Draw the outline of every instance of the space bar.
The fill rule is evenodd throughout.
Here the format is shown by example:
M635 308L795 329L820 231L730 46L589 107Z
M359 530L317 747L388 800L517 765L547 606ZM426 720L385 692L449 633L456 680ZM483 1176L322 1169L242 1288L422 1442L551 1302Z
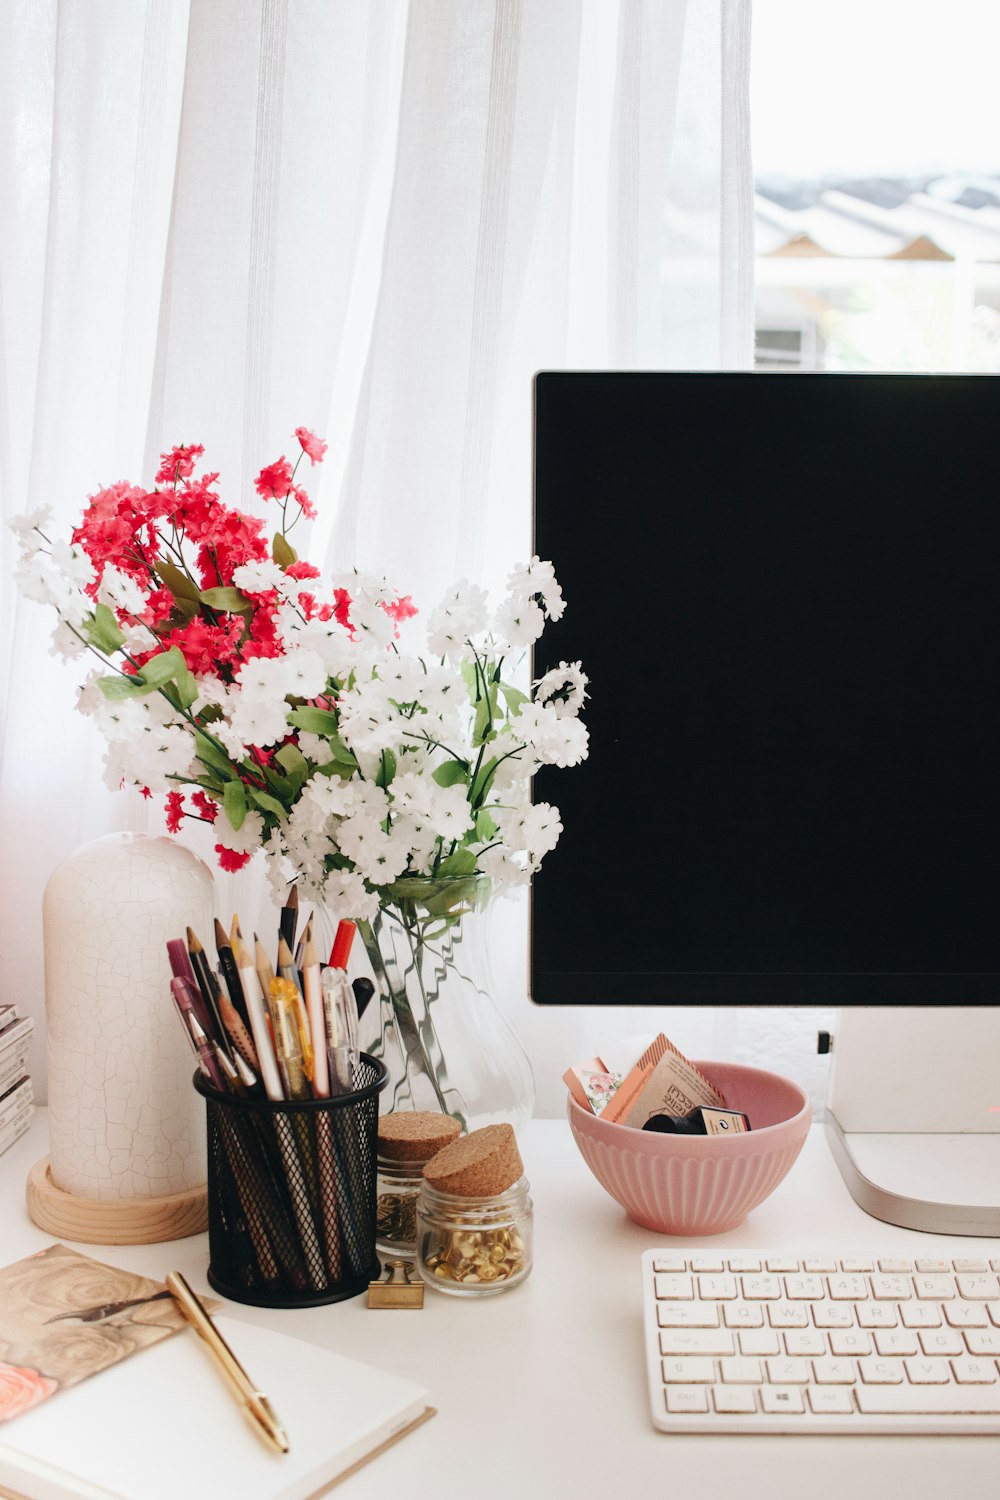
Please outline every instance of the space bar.
M868 1386L861 1385L854 1388L860 1412L867 1414L936 1414L940 1413L961 1414L1000 1413L1000 1384L987 1386L918 1385Z

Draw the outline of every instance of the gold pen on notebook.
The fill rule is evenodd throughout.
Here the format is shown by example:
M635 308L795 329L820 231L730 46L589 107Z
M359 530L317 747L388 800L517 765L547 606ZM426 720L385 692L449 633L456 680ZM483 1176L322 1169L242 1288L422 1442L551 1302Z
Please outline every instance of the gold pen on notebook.
M166 1285L173 1295L179 1309L208 1347L238 1401L246 1413L258 1435L274 1450L284 1453L290 1451L289 1441L281 1423L265 1395L257 1389L221 1334L202 1303L179 1271L172 1271L165 1277Z

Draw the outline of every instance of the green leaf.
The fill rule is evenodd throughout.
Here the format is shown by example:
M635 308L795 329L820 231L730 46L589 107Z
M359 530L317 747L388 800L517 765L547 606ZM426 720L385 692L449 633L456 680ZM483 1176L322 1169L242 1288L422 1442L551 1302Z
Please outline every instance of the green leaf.
M478 702L480 695L480 681L478 669L474 661L466 659L461 662L460 670L468 691L470 701Z
M157 570L162 581L177 601L184 600L193 601L196 606L199 604L200 592L197 585L187 574L170 562L160 561L157 565Z
M232 613L242 613L253 609L252 601L238 589L234 587L215 587L201 591L201 601L212 609Z
M439 866L436 872L437 878L449 878L469 876L475 873L476 865L476 856L469 848L460 848L444 859Z
M274 536L272 546L272 558L282 569L286 569L299 559L297 553L282 533L278 532Z
M500 687L507 705L508 711L512 717L517 717L524 703L528 701L528 695L509 684L501 682Z
M309 773L308 763L296 745L286 744L277 752L274 758L279 763L292 779L299 779L300 783L306 779Z
M250 799L261 811L269 813L283 822L287 816L287 810L279 800L267 792L254 789L250 789L249 794Z
M129 699L144 695L149 689L138 679L117 675L98 678L98 683L106 699L111 702Z
M467 784L469 779L469 769L467 763L452 758L438 766L432 773L433 780L440 786L444 788L452 786L461 782Z
M167 651L159 653L148 660L141 669L142 680L148 687L159 687L177 678L178 673L187 671L187 665L182 653L177 647L171 647Z
M196 756L206 765L216 770L223 772L227 780L238 775L233 763L226 753L207 736L196 730L195 735Z
M100 603L96 605L93 617L83 627L89 643L104 653L109 655L124 643L125 636L118 626L114 613L107 605Z
M477 813L473 836L478 841L486 841L492 838L498 831L497 825L488 809L483 808Z
M227 781L223 796L223 803L226 814L234 830L239 830L245 819L247 811L246 797L243 783L238 780Z
M330 711L304 706L293 710L287 716L289 722L297 728L326 737L330 737L336 734L338 721L336 714Z
M499 763L498 757L493 757L482 765L474 781L469 800L474 807L482 802L488 791Z
M386 749L382 752L379 772L375 779L377 786L386 789L392 781L396 773L397 761L395 754L391 749Z
M186 667L183 671L178 673L176 684L178 700L181 707L186 709L191 707L198 695L199 689L193 674Z
M172 596L174 600L174 607L166 620L171 630L181 628L199 613L199 604L197 600Z

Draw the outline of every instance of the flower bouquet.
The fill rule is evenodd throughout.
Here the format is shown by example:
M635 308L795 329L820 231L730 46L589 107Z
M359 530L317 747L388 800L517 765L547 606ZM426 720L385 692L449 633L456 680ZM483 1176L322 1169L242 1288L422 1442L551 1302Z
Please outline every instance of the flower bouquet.
M202 446L184 445L164 453L151 490L121 481L92 495L69 541L50 537L48 511L21 517L12 524L21 544L17 578L21 591L58 612L52 650L66 657L96 656L100 663L82 682L78 703L107 739L105 781L165 796L167 828L176 833L187 817L211 823L220 867L236 871L261 849L276 893L296 879L301 897L338 919L356 921L375 973L382 1019L372 1051L386 1053L396 1106L447 1108L466 1117L460 1077L451 1085L432 1010L458 966L463 919L483 906L486 889L501 893L525 885L562 832L557 808L530 800L530 779L540 764L573 765L587 754L587 731L580 717L587 684L579 663L563 664L534 683L520 680L526 651L565 606L551 564L534 558L510 573L504 598L493 613L483 589L460 581L429 614L419 650L407 644L417 611L411 599L378 577L351 571L321 587L319 569L298 557L289 536L301 519L315 514L298 474L302 461L321 462L327 445L301 426L295 463L283 456L260 471L255 490L277 513L277 525L223 504L214 472L195 474Z

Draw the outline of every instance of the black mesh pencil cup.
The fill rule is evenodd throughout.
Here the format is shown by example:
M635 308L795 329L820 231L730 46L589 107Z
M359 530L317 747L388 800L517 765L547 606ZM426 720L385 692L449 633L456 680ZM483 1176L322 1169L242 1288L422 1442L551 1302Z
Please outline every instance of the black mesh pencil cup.
M241 1098L220 1093L198 1072L193 1082L206 1101L208 1170L209 1284L231 1300L268 1307L307 1307L359 1295L381 1271L375 1248L376 1165L378 1097L388 1078L384 1064L362 1052L353 1090L325 1099L274 1102Z

